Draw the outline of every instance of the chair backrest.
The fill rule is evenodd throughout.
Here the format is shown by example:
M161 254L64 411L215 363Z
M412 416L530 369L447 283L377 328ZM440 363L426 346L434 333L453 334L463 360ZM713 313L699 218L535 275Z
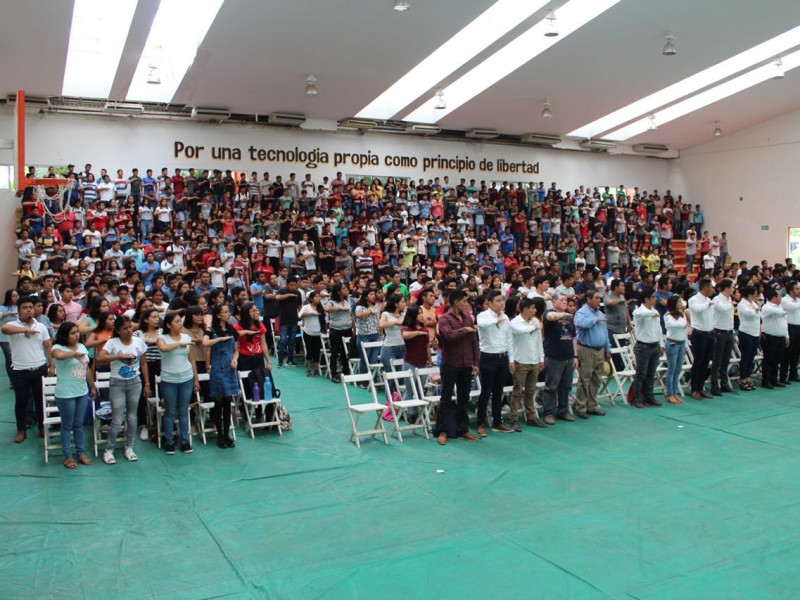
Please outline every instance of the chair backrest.
M404 359L400 358L394 358L390 360L390 364L394 372L402 371L405 364Z
M398 384L403 383L406 387L410 386L414 399L418 399L419 395L417 391L417 387L414 381L414 374L412 370L401 371L394 371L387 374L384 370L383 377L385 378L388 388L386 389L390 389L393 387L388 385L390 381L395 381L394 389L398 389Z
M247 394L247 390L246 381L250 374L250 371L239 371L238 374L239 383L240 391L244 400L250 400L251 396Z
M368 374L360 374L342 375L341 380L348 408L356 405L363 404L378 403L377 394L372 376ZM370 396L368 400L354 402L350 395L349 384L358 384L360 383L364 383L368 384L368 389Z
M622 347L622 346L631 344L632 340L632 335L629 333L622 334L613 334L614 341L617 347Z
M377 363L369 363L369 350L375 348L382 348L384 342L380 341L374 342L364 342L361 344L362 352L365 363L372 367L373 366L377 366L382 364L379 359Z

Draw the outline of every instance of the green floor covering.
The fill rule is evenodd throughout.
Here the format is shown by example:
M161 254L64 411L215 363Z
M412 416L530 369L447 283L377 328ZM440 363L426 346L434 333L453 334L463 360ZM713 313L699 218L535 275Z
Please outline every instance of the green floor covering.
M127 463L117 451L117 464L64 469L58 456L45 466L38 437L13 445L13 403L10 391L0 393L0 598L119 599L284 598L288 599L489 598L797 598L800 555L800 409L800 384L781 391L744 393L657 409L610 408L607 416L512 434L494 434L479 443L452 441L445 447L412 435L404 444L366 441L360 450L347 442L349 427L341 387L289 368L276 373L295 426L287 435L259 434L254 442L240 433L236 450L222 450L196 442L193 455L166 456L152 444L137 441L138 463Z

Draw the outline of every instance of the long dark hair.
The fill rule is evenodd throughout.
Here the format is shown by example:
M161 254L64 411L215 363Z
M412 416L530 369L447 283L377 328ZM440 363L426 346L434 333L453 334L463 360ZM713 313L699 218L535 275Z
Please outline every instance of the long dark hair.
M254 303L250 302L244 302L239 309L239 323L244 330L251 330L258 329L258 326L261 320L255 321L251 318L250 313Z
M667 311L673 318L678 319L681 315L678 309L678 304L681 298L679 295L672 295L667 299L667 303L666 305Z
M101 311L100 307L105 298L99 295L93 297L88 312L88 316L95 320L96 324L99 324L99 319L102 311Z
M215 304L212 310L212 316L211 331L219 337L223 337L229 335L234 335L235 331L230 322L224 322L219 318L219 314L223 307L227 308L227 304Z
M151 314L158 312L155 308L150 308L145 310L141 313L139 321L138 320L140 330L144 333L147 333L149 330L149 326L147 325L147 321ZM156 331L160 328L156 327Z
M419 323L417 321L420 311L420 306L415 304L408 307L406 311L405 316L402 323L402 326L411 328L415 328L419 327Z
M119 338L119 334L122 327L127 323L131 322L131 318L124 316L118 316L115 321L113 331L112 337Z
M54 342L59 345L66 347L70 346L69 345L69 335L72 329L77 327L76 323L70 321L66 321L61 324L56 332Z
M12 307L14 304L12 300L12 297L13 293L17 290L13 289L7 289L4 296L3 306L8 307Z
M203 316L202 310L197 306L191 306L187 308L185 313L184 328L189 329L194 328L193 316ZM200 325L201 329L205 329L204 325ZM166 317L165 319L165 326L166 324Z

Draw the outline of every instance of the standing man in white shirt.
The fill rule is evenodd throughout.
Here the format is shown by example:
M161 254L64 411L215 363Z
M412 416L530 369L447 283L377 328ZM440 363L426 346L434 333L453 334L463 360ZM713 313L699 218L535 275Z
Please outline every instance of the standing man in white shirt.
M704 390L705 381L709 373L709 364L713 355L714 341L712 332L713 328L713 315L711 295L713 291L711 279L705 278L699 282L699 292L690 298L688 304L692 330L690 338L693 358L691 373L691 397L696 400L702 400L713 396Z
M17 303L19 318L3 325L1 329L3 334L7 335L12 358L12 382L14 387L17 434L14 438L14 443L22 443L26 438L26 420L28 401L33 398L40 437L43 437L43 416L42 377L56 374L51 353L51 340L47 327L34 319L35 299L29 296L22 296Z
M721 396L723 392L733 392L728 375L728 370L733 347L734 304L731 298L734 290L734 282L730 279L723 279L716 287L718 293L712 300L714 348L711 366L711 395L716 396Z
M781 305L781 298L779 293L775 288L768 287L764 293L765 302L762 308L762 348L763 352L762 369L762 387L769 389L777 387L782 388L787 386L778 380L778 376L780 365L785 359L786 350L790 343L787 316Z
M636 367L632 405L637 408L642 408L646 406L662 406L656 399L654 393L654 382L660 356L664 354L664 339L660 323L660 314L655 308L656 302L655 289L651 286L647 286L641 291L642 303L633 313L634 330L636 341L634 348Z
M800 378L798 378L798 359L800 359L800 285L797 281L791 280L786 286L786 294L781 301L781 306L787 314L789 339L790 339L786 360L781 363L780 378L781 383L787 385L791 382L800 382Z
M510 323L512 339L509 368L513 376L513 388L510 398L510 410L511 428L516 432L522 432L517 419L520 408L520 399L524 396L525 418L527 426L546 427L538 418L534 403L534 397L539 374L544 368L544 355L542 339L542 324L540 319L547 307L543 298L521 298L518 307L519 313Z
M502 397L506 376L509 371L509 353L512 343L510 320L503 310L505 301L503 294L496 289L487 293L488 309L478 314L477 321L480 354L479 365L481 392L478 403L477 428L479 437L487 437L487 406L491 395L492 407L492 421L491 430L499 432L511 433L513 429L502 422Z

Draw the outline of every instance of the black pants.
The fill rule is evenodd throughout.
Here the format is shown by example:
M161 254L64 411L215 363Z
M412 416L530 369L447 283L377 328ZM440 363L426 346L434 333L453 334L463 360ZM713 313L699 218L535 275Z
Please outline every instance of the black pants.
M449 437L454 438L468 432L469 426L468 408L469 402L469 395L472 378L472 367L453 367L443 363L440 370L442 383L440 406L438 417L433 434L437 436L444 431ZM453 394L455 388L457 396L457 403L453 403Z
M44 415L42 385L42 377L47 376L47 364L31 370L17 369L12 370L12 383L14 387L15 401L15 418L18 432L24 432L26 428L27 409L29 400L33 398L38 428L42 429Z
M786 342L784 337L762 334L762 341L763 356L762 365L762 384L769 384L773 385L778 382L778 375L781 363L786 353Z
M649 343L637 342L634 346L634 353L636 364L636 371L634 381L634 387L633 398L634 402L655 401L654 390L654 385L660 354L659 343Z
M712 391L719 391L720 387L730 387L730 381L728 375L730 360L733 349L733 336L732 332L715 329L713 333L714 341L713 355L711 367L711 383Z
M785 360L781 362L780 369L780 380L794 379L798 379L798 359L800 359L800 325L796 325L788 324L790 342L789 346L786 350L786 355Z
M497 426L501 424L502 396L503 390L509 370L508 355L502 355L481 353L479 361L481 392L478 403L477 422L478 426L487 424L487 407L490 396L492 404L492 426Z
M690 339L693 358L691 373L691 392L695 392L699 393L703 391L704 385L709 373L709 364L713 355L714 343L714 339L711 332L706 332L693 330Z
M344 330L336 329L330 329L329 335L331 356L330 363L331 378L336 378L338 371L338 363L341 359L342 367L341 372L346 375L350 374L348 361L343 339L345 337L350 337L353 332L349 329Z

